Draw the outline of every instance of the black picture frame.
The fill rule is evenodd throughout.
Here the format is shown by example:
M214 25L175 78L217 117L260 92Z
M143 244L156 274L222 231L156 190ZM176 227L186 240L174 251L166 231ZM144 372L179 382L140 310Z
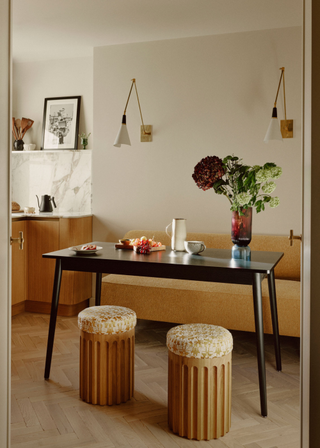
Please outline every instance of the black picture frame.
M78 140L79 126L80 112L81 96L69 96L65 97L45 98L44 103L42 134L42 150L76 150L78 147Z

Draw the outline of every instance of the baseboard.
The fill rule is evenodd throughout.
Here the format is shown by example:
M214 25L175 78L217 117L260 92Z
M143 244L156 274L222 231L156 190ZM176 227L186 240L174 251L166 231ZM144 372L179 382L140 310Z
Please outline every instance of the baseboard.
M89 306L89 299L87 299L75 305L68 305L58 304L58 316L70 317L77 315L81 311ZM34 301L27 300L25 303L25 311L35 313L50 314L51 310L51 303Z
M23 301L16 304L12 305L11 312L12 316L14 316L24 312L25 310L25 301Z

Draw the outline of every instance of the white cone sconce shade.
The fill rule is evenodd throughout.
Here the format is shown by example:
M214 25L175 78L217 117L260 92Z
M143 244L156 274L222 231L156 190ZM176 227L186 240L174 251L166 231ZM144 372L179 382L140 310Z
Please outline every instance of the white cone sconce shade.
M132 78L132 82L128 97L124 111L122 119L122 123L115 141L113 146L117 147L121 147L121 144L131 145L126 123L126 112L133 86L134 84L136 93L142 124L140 132L140 142L152 142L152 125L144 125L139 98L136 85L136 80Z
M121 147L121 144L131 145L130 139L129 137L127 128L126 123L126 117L127 116L123 115L122 123L119 130L118 134L116 138L113 146L117 147Z
M285 67L280 67L281 73L276 96L272 113L272 117L266 134L264 140L266 143L272 140L277 140L282 141L283 138L293 138L293 120L287 120L286 115L286 108L285 85L285 80L284 75ZM281 120L281 127L277 117L277 106L276 108L278 96L281 84L281 81L283 81L284 105L285 120Z
M273 110L272 118L271 119L264 141L267 142L270 140L278 140L282 141L282 135L280 129L280 125L277 116L277 111L276 106Z

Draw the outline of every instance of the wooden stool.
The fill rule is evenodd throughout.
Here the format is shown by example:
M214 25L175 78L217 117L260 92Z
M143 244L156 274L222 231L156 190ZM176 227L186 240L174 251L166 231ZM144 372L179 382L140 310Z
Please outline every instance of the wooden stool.
M83 401L94 404L107 405L117 404L128 401L133 395L134 389L134 344L136 320L136 313L128 308L116 306L96 306L85 309L78 314L78 324L80 331L80 396Z
M175 433L188 439L207 440L221 437L229 431L231 423L231 354L233 346L232 334L222 327L205 324L187 324L172 328L167 334L167 343L169 359L168 376L168 420L169 428Z

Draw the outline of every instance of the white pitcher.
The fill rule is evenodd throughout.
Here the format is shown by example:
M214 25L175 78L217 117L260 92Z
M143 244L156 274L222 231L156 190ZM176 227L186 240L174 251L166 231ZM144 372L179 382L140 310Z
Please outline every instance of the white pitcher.
M175 251L185 251L184 242L185 241L187 237L186 224L186 219L182 218L174 218L172 222L166 227L166 231L167 235L171 238L171 249ZM169 234L168 229L172 224L172 235Z

